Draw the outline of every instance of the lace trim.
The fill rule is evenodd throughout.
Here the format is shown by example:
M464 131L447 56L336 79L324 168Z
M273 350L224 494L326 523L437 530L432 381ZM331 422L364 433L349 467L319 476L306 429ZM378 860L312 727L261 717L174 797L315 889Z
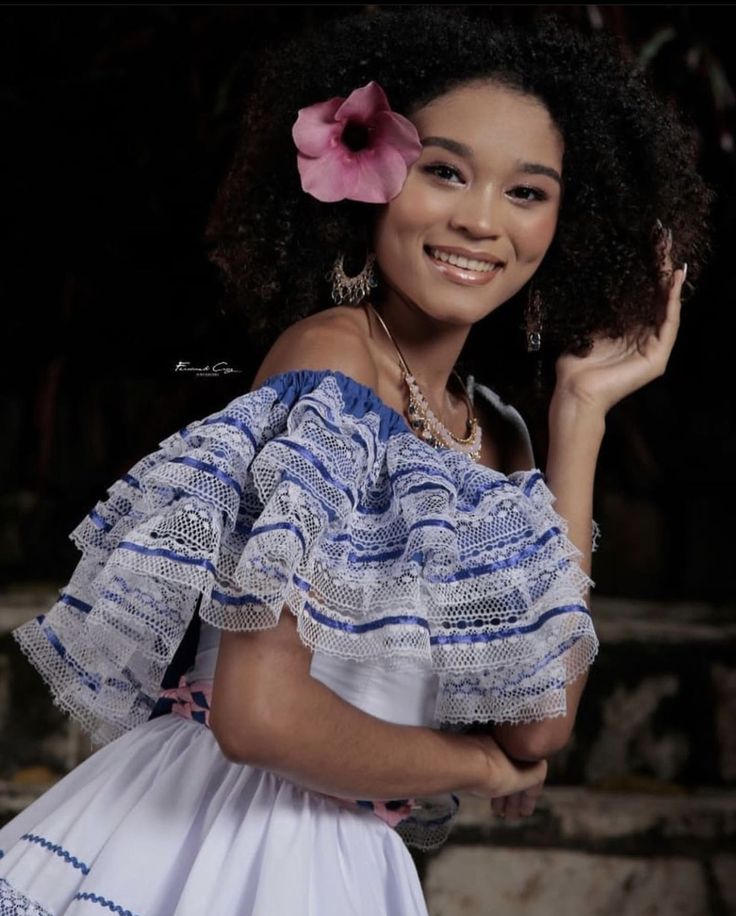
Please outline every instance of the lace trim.
M275 626L285 605L297 616L299 637L311 649L354 660L378 660L387 668L407 665L436 672L439 686L434 720L437 726L490 721L528 721L565 713L565 685L592 663L599 646L584 598L593 581L583 573L564 521L551 507L554 499L538 469L506 475L475 464L465 455L428 446L371 389L337 372L286 372L168 438L124 475L71 534L83 557L51 610L13 632L21 647L50 684L56 703L76 717L97 743L104 743L150 717L165 673L200 600L201 619L223 630L254 630Z
M50 912L15 889L4 879L0 878L0 916L54 916Z

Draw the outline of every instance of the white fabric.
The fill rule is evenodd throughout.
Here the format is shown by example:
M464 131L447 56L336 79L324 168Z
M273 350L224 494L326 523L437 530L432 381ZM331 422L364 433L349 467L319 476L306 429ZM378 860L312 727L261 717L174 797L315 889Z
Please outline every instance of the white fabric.
M0 876L12 889L54 916L90 916L110 911L127 916L380 916L427 916L422 890L411 855L398 833L369 811L348 809L264 770L235 764L223 757L210 730L196 722L168 714L137 727L95 753L0 831ZM2 911L3 916L19 916L26 911L19 905Z
M135 728L98 751L0 831L0 878L48 914L88 914L108 903L136 916L201 916L208 911L219 916L348 916L421 916L427 913L415 865L399 833L367 810L350 810L268 771L232 763L223 757L210 730L194 721L167 714ZM394 671L386 684L377 668L315 654L310 667L314 676L361 709L403 724L423 724L431 717L432 689ZM196 660L186 677L189 683L210 680L214 676L220 632L203 623Z

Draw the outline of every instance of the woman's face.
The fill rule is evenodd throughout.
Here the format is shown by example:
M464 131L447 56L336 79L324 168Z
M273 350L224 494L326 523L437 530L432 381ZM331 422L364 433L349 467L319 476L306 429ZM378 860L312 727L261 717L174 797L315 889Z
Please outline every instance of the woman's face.
M398 295L439 321L462 325L474 324L516 293L536 272L555 234L562 191L555 174L561 177L564 142L542 102L489 83L458 87L428 104L411 116L424 146L421 156L411 167L401 193L381 209L374 228L374 248L380 270L389 287L388 298ZM491 272L489 258L503 262Z

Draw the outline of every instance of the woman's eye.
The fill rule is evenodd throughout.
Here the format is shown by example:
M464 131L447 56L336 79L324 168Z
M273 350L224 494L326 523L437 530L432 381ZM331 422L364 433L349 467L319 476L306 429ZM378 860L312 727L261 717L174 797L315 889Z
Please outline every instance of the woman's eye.
M534 196L530 197L521 198L526 201L537 200L543 200L547 199L547 194L538 189L526 186L519 186L513 190L518 191L527 192Z
M437 164L433 165L425 166L425 171L436 176L441 179L452 182L453 178L459 179L462 182L462 177L459 171L453 167L441 164Z

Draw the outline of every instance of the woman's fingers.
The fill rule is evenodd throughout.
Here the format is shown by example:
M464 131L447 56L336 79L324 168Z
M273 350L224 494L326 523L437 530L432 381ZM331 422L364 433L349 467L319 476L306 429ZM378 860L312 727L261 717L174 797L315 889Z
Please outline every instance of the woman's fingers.
M662 286L665 292L668 290L672 279L673 265L671 256L673 239L671 230L667 229L660 245L660 256L661 266Z
M664 314L661 322L649 339L650 352L649 357L662 363L663 372L679 330L681 306L681 294L685 276L684 267L674 270L671 257L672 243L672 230L666 230L658 245L662 267L661 274L661 287L664 300Z
M532 797L527 794L521 801L520 808L520 816L530 816L534 811L536 803L536 797Z
M540 782L526 790L507 796L492 799L491 804L492 813L505 819L513 819L531 815L534 811L537 800L542 791L544 783Z
M506 819L517 819L520 815L520 809L522 796L526 793L522 792L508 797L506 805Z
M681 294L686 272L682 268L675 271L669 291L666 312L663 320L656 334L657 339L666 344L673 344L679 328L681 305Z

